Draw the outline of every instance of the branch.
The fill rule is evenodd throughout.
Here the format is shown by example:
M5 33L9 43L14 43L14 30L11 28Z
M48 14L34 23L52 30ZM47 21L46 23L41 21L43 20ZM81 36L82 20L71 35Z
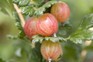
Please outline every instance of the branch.
M13 3L15 9L20 19L20 20L22 27L24 27L25 21L25 20L22 14L21 9L16 5L18 4Z

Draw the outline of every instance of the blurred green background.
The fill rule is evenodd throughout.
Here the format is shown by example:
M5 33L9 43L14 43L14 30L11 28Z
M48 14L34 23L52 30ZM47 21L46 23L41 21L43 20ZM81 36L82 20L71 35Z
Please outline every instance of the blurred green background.
M13 35L13 36L17 35L19 31L15 24L16 20L15 22L15 17L13 16L13 12L14 10L11 3L13 2L10 3L5 0L0 0L0 62L26 62L26 59L24 59L26 56L24 52L21 52L25 55L22 57L21 58L20 50L21 50L19 46L15 45L16 44L22 41L20 40L16 39L18 40L9 39L8 37L9 35ZM93 13L93 0L76 0L78 1L74 0L61 0L64 1L67 3L68 3L69 6L71 10L70 21L70 22L75 25L73 26L74 28L78 27L78 23L80 23L80 19L81 21L83 17L88 14ZM78 53L79 49L76 47L81 47L79 46L74 47L76 48L72 48L73 47L73 43L70 44L72 45L66 44L68 47L65 47L69 49L71 48L73 49L69 50L70 53L72 51L70 50L75 51L71 54L73 55L71 56L66 55L69 57L65 57L69 59L69 60L64 59L64 61L62 62L80 62L76 60L77 58L77 56L75 59L74 54L78 54L76 55L79 57L78 55L79 51ZM93 50L90 50L87 55L85 60L83 61L86 62L93 62ZM15 57L15 61L14 59ZM73 58L70 58L71 57Z

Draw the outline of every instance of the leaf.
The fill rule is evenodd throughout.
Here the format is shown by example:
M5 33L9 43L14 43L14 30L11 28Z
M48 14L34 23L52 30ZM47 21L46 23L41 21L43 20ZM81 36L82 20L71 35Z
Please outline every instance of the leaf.
M47 8L51 7L51 5L52 5L58 2L59 1L49 1L46 3L35 11L35 15L39 15L43 14L43 13L46 9Z
M14 3L18 3L20 7L21 6L24 6L29 5L27 4L31 1L29 0L13 0Z
M42 37L38 35L36 35L32 37L34 39L31 41L35 43L38 42L42 43L42 41L47 40L51 40L53 42L57 42L61 40L63 41L67 41L68 39L69 38L57 37Z
M18 13L14 13L16 21L15 23L16 27L21 31L19 31L17 36L15 37L22 39L25 37L25 32L24 34L23 27L21 25L20 20L17 14Z
M82 43L83 40L92 40L93 38L93 31L90 31L89 28L93 26L93 14L89 14L91 15L87 15L82 21L80 25L76 31L69 36L69 39L74 42L77 43Z
M19 48L16 51L18 53L15 58L13 59L16 60L16 62L19 62L20 61L20 62L42 62L42 57L40 52L40 45L42 45L38 42L36 44L34 48L32 48L32 46L31 46L31 41L28 39L27 38L22 39L18 43L15 44L15 46L17 46ZM20 48L21 49L21 52L20 51L17 51ZM21 54L21 56L19 57L18 54L20 55ZM15 61L14 62L15 62Z
M35 48L33 48L30 54L30 58L28 59L31 60L27 62L32 62L30 61L35 62L42 62L42 56L40 50L40 46L41 44L40 43L36 43Z
M0 60L0 61L1 62L6 62L1 59Z
M40 42L41 43L44 39L44 37L41 37L37 35L36 35L31 38L33 38L32 42L36 43L34 42Z
M93 39L93 32L84 30L85 31L79 30L70 36L70 40L76 43L78 43L82 44L82 41L85 40L89 40Z
M84 49L88 50L93 51L93 45L89 45L91 46L86 46Z
M17 19L16 18L17 22L14 24L19 28L17 29L22 30L22 27L20 21Z
M17 3L21 0L13 0L14 3Z
M14 53L16 49L16 47L13 47L15 46L11 43L12 44L5 45L1 45L0 48L0 58L5 61L10 60L14 55Z
M40 45L41 45L38 41L36 44L34 48L32 48L31 43L31 41L30 40L25 38L25 39L22 40L22 44L21 42L19 45L21 48L24 54L26 54L26 57L25 58L23 57L26 61L27 62L41 62L42 58L40 51Z
M13 10L12 0L4 0L2 1L0 0L0 9L1 7L0 11L1 11L6 14L10 16L12 17L10 18L14 18L12 14L12 13L14 9Z
M33 4L37 6L43 5L41 4L46 0L31 0L31 2L30 0L31 4Z
M66 62L80 62L78 60L80 57L80 55L82 48L80 44L76 44L70 41L66 41L68 42L62 42L62 46L63 52L64 53L61 58L60 61L57 62L63 62L61 61Z
M8 34L10 35L6 35L7 38L15 40L19 37L15 36Z
M59 29L57 33L58 38L60 36L61 37L65 37L65 38L69 36L72 32L71 29L72 31L72 26L70 22L68 20L67 22L63 23L65 24L59 23Z
M80 27L80 28L85 29L87 29L93 26L93 14L88 14L90 15L85 16L81 22Z
M32 16L34 14L34 10L35 11L33 6L24 6L26 7L21 7L22 13L26 15Z
M20 6L24 6L28 4L30 1L31 0L20 0L19 3Z

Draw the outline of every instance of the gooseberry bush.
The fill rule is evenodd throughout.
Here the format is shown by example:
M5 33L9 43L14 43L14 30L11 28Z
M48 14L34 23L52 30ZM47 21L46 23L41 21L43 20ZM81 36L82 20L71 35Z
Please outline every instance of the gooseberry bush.
M74 58L75 60L77 59L77 62L81 61L83 61L77 58L82 58L81 54L83 50L83 49L82 45L88 40L93 40L93 31L91 30L90 30L93 26L93 14L85 15L87 16L82 17L82 19L79 24L78 22L78 27L75 27L74 29L74 23L73 25L70 21L71 16L75 16L76 15L71 15L71 10L69 4L60 0L13 0L12 2L15 10L13 12L14 17L15 15L16 21L16 25L18 28L20 32L19 32L18 36L14 37L12 36L13 39L20 39L21 43L17 45L22 46L23 51L24 50L23 54L25 54L26 62L59 62L71 62L70 58L71 59ZM74 62L73 60L72 62ZM76 22L77 24L77 21ZM74 50L76 51L73 51ZM77 55L78 54L80 55Z

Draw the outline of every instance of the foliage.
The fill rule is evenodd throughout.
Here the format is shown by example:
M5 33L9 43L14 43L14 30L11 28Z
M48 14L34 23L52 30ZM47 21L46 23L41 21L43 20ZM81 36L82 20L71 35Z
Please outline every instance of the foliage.
M12 4L14 3L17 4L19 8L22 10L22 13L25 19L25 21L28 17L31 17L31 16L38 16L46 12L49 12L50 8L54 4L57 3L58 1L55 0L48 1L48 0L14 0L12 1L12 0L7 0L7 1L6 0L0 1L0 11L2 11L3 13L8 14L11 18L15 18L16 19L16 23L15 23L19 30L19 35L14 36L10 35L8 37L14 39L15 40L17 40L11 43L10 43L10 45L7 45L7 48L6 48L5 44L4 46L0 46L0 47L3 47L3 48L0 48L0 50L2 50L2 51L0 51L0 58L1 58L0 61L2 61L2 62L5 61L5 62L45 62L45 61L42 56L40 52L40 47L43 40L50 40L52 41L55 42L55 41L60 41L62 43L62 48L63 48L64 53L60 60L59 60L59 62L64 61L64 62L75 62L77 60L77 62L79 62L80 59L80 54L82 49L82 45L85 42L85 40L93 40L93 31L89 30L91 28L93 27L93 14L86 15L85 17L84 16L82 17L83 19L82 20L79 20L80 23L77 23L77 21L75 22L75 20L71 21L72 19L69 19L67 22L64 23L64 24L59 23L59 30L58 33L55 34L54 37L42 37L43 36L35 35L35 36L33 36L33 40L32 40L32 43L31 40L28 39L25 35L22 27L20 22L20 19L17 13L16 13L16 11L14 12L14 9ZM91 46L86 47L86 49L90 48L91 49L92 47ZM76 23L78 26L77 27L74 27ZM11 54L7 54L11 52ZM72 23L74 21L74 23ZM55 37L55 35L57 36ZM9 48L8 50L7 48ZM7 53L6 51L8 51ZM5 49L4 46L5 46ZM11 13L11 12L13 12ZM3 51L5 51L3 52ZM13 16L14 15L14 16ZM73 15L72 15L73 16ZM84 17L84 18L83 18ZM67 60L68 59L68 60Z

